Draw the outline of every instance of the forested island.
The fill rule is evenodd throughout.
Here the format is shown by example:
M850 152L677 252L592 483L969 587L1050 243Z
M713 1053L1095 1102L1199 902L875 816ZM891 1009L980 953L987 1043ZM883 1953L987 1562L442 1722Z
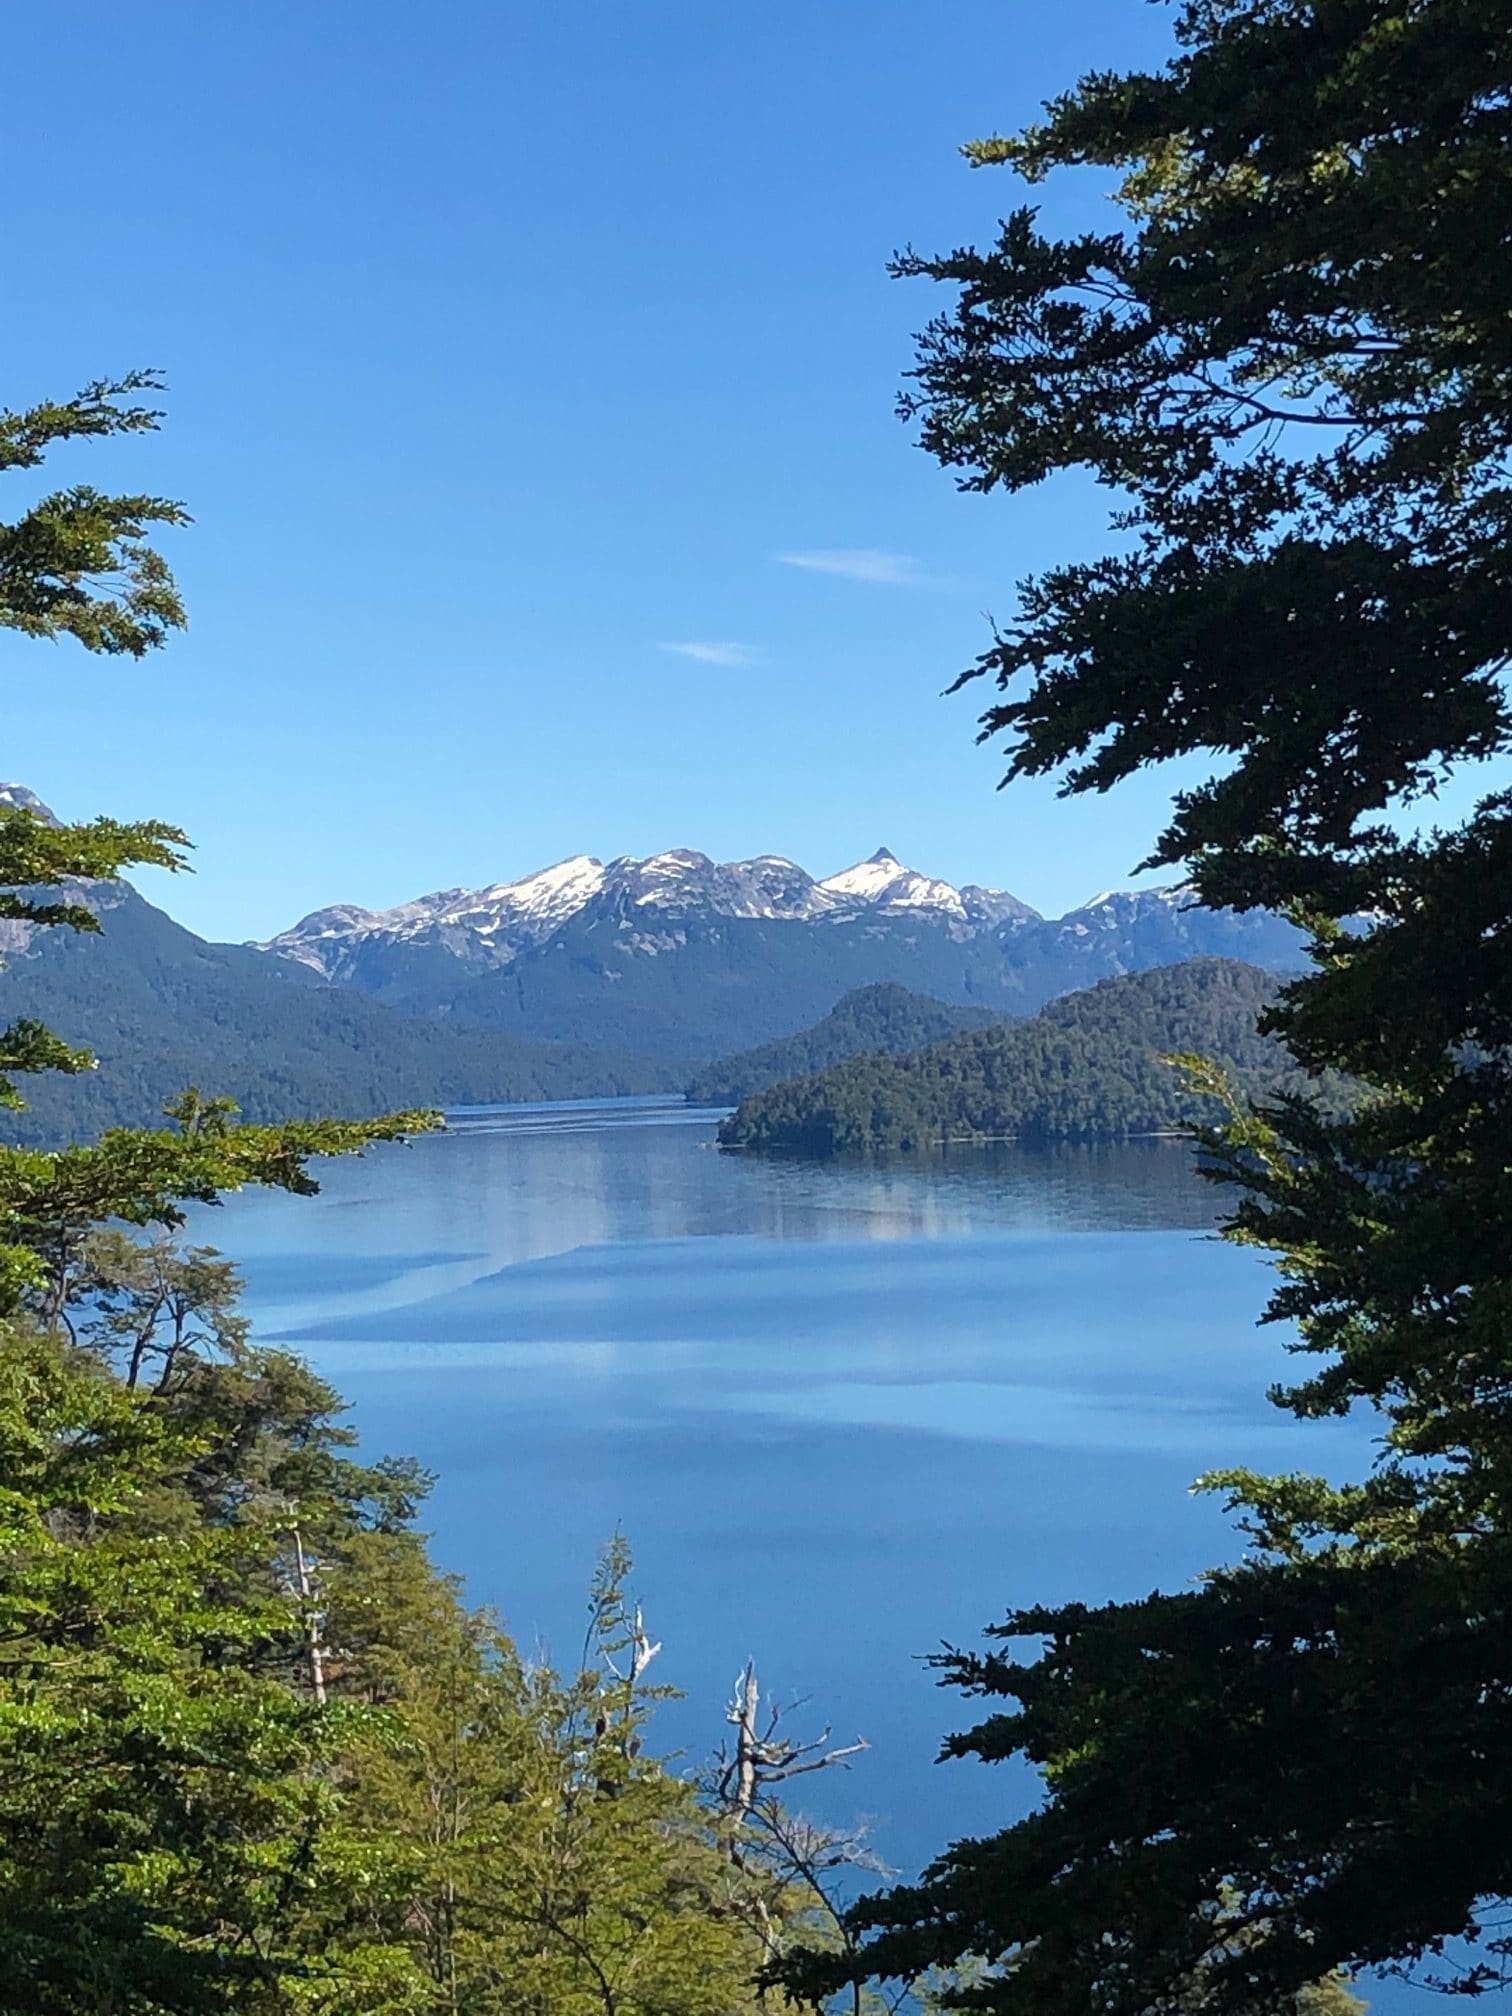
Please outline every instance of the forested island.
M1111 1139L1168 1132L1216 1114L1215 1101L1195 1095L1167 1058L1171 1053L1194 1052L1225 1065L1236 1089L1247 1095L1302 1088L1306 1082L1278 1043L1257 1031L1258 1017L1277 992L1276 976L1242 962L1210 957L1111 980L1053 1002L1036 1015L952 1037L900 1056L873 1048L817 1073L752 1093L719 1128L725 1146L800 1152L820 1156L879 1150L913 1150L943 1142L1011 1138L1027 1142Z

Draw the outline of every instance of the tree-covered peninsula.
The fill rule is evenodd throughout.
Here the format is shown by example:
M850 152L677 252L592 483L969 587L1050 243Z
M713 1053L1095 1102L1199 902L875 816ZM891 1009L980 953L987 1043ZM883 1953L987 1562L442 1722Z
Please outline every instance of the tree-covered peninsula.
M777 1084L748 1096L721 1126L719 1139L727 1146L829 1155L880 1150L913 1150L952 1141L1014 1139L1026 1142L1108 1139L1175 1131L1217 1111L1169 1060L1177 1052L1222 1059L1238 1084L1257 1095L1304 1082L1279 1044L1258 1030L1259 1015L1277 991L1276 977L1239 961L1211 958L1113 979L1051 1003L1035 1017L1000 1023L897 1056L876 1048L808 1076Z

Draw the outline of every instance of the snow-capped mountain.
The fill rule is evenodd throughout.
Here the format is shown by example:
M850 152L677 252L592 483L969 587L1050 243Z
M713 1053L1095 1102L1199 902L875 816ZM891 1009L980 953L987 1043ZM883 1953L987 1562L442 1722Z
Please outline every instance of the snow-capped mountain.
M497 884L481 890L453 889L424 896L384 911L370 911L354 905L334 905L310 914L289 930L258 948L302 962L338 983L351 978L362 947L373 943L432 945L464 964L490 968L507 964L523 949L547 936L600 892L606 875L601 862L580 855L513 882Z
M640 859L578 857L481 889L446 889L381 912L341 903L313 913L264 947L216 945L194 937L124 882L79 885L105 929L86 938L0 919L0 1020L29 1015L99 1042L101 1072L37 1087L31 1138L61 1138L114 1120L151 1121L169 1092L186 1082L215 1084L253 1113L364 1112L390 1105L663 1089L688 1083L697 1065L813 1028L856 990L890 982L949 1010L995 1015L1031 1014L1052 997L1106 977L1220 951L1277 970L1298 965L1299 935L1273 917L1217 915L1191 906L1184 891L1109 892L1062 919L1044 919L1007 891L949 883L906 866L885 850L821 880L778 855L726 863L683 848ZM51 814L26 786L4 785L0 803Z
M964 919L965 908L960 891L949 884L923 875L901 864L889 850L883 848L861 863L837 873L817 886L838 905L871 906L886 908L933 910Z
M720 864L700 852L678 849L643 858L624 856L605 864L592 856L575 856L527 876L477 890L451 889L378 912L341 904L316 911L258 948L306 964L334 982L358 981L361 968L402 946L447 955L463 965L485 971L505 967L586 910L636 924L700 916L824 923L917 913L964 937L1037 918L1037 913L1010 893L969 885L960 889L904 866L886 849L821 881L785 857L771 855Z
M693 850L677 849L645 858L576 856L545 870L478 890L445 890L381 912L340 906L317 911L260 949L304 973L420 1014L539 1040L570 1040L651 1059L703 1061L813 1025L851 989L889 981L950 1004L1029 1014L1055 995L1106 977L1218 951L1276 968L1297 964L1298 934L1271 917L1221 917L1192 907L1183 889L1107 893L1061 919L1045 919L1011 893L976 885L958 887L904 865L886 849L821 880L779 855L722 863Z

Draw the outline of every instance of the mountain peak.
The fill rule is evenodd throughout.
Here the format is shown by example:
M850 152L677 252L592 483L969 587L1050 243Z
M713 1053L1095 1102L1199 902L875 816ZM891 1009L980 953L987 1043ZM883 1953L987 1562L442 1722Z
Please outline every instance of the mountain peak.
M842 902L892 910L929 910L960 920L965 915L959 892L951 885L923 875L903 865L889 850L882 848L866 860L825 879L818 887L830 896Z
M313 966L331 979L350 979L360 971L375 990L390 984L374 976L439 953L480 971L507 967L580 914L607 919L617 929L633 920L636 929L685 929L688 918L715 917L844 925L863 919L916 920L959 937L980 936L1037 916L1008 893L972 887L964 891L906 866L889 848L879 847L871 856L819 882L788 858L769 854L724 863L694 849L674 848L642 857L623 855L603 864L596 856L577 855L533 874L475 890L446 890L376 913L340 905L314 913L261 947Z

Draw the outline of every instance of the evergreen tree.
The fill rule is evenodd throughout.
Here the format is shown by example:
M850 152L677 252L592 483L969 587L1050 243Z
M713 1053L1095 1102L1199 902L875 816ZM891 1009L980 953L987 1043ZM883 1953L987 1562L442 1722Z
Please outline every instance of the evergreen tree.
M0 1146L0 1521L0 1608L6 1614L0 1680L0 1796L5 1802L0 1880L0 1989L16 2012L279 2007L279 1924L329 1793L322 1769L338 1732L287 1679L302 1623L284 1568L294 1514L268 1478L236 1465L226 1407L205 1407L205 1386L236 1377L267 1401L273 1365L251 1365L228 1271L210 1255L135 1248L105 1226L178 1226L185 1206L253 1181L310 1192L312 1156L353 1151L433 1121L421 1113L368 1122L238 1127L232 1103L187 1092L159 1130L113 1130L94 1146L51 1153ZM78 486L48 494L0 531L0 625L34 639L73 638L92 652L142 657L185 620L176 586L150 531L187 522L178 503ZM163 823L62 825L21 804L0 809L0 915L27 930L98 930L79 885L114 881L131 865L184 866L186 836ZM0 469L33 470L58 443L151 431L161 416L131 398L160 388L153 373L137 373L0 419ZM26 1019L0 1034L0 1101L19 1106L18 1075L91 1068L90 1054ZM88 1298L93 1343L126 1354L124 1379L73 1347L71 1310ZM251 1437L307 1472L313 1444L289 1438L290 1406ZM190 1384L193 1406L148 1405L140 1375L152 1363L156 1403ZM306 1394L307 1427L330 1401ZM211 1379L209 1346L228 1360Z
M151 543L150 527L181 527L190 521L180 502L148 495L105 494L89 486L78 485L42 496L16 521L0 526L0 626L36 638L72 637L92 651L141 657L186 621L181 599L165 559ZM78 440L136 435L155 430L163 414L151 406L126 402L164 389L159 373L136 370L117 380L97 380L69 401L45 401L20 412L0 411L0 470L35 470L57 444Z
M1381 1454L1358 1484L1234 1474L1209 1481L1239 1510L1251 1549L1194 1591L1110 1606L1018 1609L998 1630L1041 1651L949 1655L945 1677L1001 1706L950 1746L958 1755L1027 1757L1046 1773L1043 1805L993 1838L956 1844L917 1882L859 1907L868 1968L892 1976L975 1953L985 1970L953 2007L1122 2016L1189 2005L1273 2013L1323 1969L1420 1962L1472 1992L1498 1983L1509 1948L1497 1925L1512 1887L1512 1458L1507 1376L1512 1250L1512 794L1494 790L1457 829L1412 831L1418 808L1456 765L1506 755L1512 732L1503 674L1512 652L1512 17L1502 0L1184 0L1174 61L1152 74L1089 76L1028 133L968 150L1033 179L1086 166L1116 171L1122 223L1058 239L1020 208L989 249L899 263L956 291L923 338L911 408L927 446L970 490L1021 489L1073 468L1123 492L1116 551L1043 574L977 668L1001 685L983 732L1008 737L1010 776L1058 774L1070 793L1105 789L1165 758L1218 754L1217 774L1181 794L1152 859L1183 864L1206 903L1282 907L1310 930L1315 965L1267 1017L1306 1070L1347 1072L1364 1096L1342 1117L1297 1096L1236 1112L1215 1162L1240 1187L1231 1234L1279 1258L1270 1316L1291 1322L1308 1371L1276 1398L1305 1418L1374 1409Z
M596 1579L581 1671L564 1677L523 1661L508 1637L432 1567L412 1520L430 1482L410 1462L358 1460L335 1393L297 1359L255 1346L230 1311L234 1272L214 1253L126 1255L113 1242L70 1312L85 1345L13 1318L0 1335L0 2003L5 2016L303 2011L329 2016L740 2016L761 2006L757 1975L772 1938L803 1931L815 1901L779 1857L731 1857L722 1808L654 1755L649 1724L662 1690L645 1679L655 1649L625 1591L630 1556L616 1541ZM131 1363L172 1371L127 1383Z

